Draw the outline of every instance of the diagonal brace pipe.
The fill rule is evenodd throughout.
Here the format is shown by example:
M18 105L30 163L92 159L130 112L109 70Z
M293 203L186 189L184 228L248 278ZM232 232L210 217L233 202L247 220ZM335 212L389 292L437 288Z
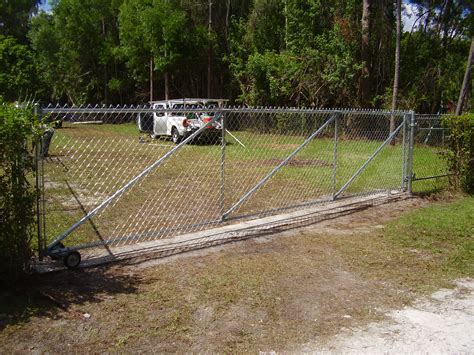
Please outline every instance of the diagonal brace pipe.
M340 113L335 113L317 130L310 135L301 145L276 167L261 180L251 189L237 202L229 209L222 215L222 219L224 219L241 205L255 192L267 182L271 178L284 166L302 149L311 141L330 124L332 123L339 114Z
M221 115L214 115L213 119L208 122L180 143L159 159L145 169L126 184L103 201L103 202L88 213L48 245L47 249L50 250L63 240L77 228L89 220L95 215L107 207L111 202L119 197L150 173L182 147L219 119Z
M400 130L404 125L404 123L401 123L389 136L377 149L364 163L357 171L342 187L334 196L334 200L335 199L342 194L359 175L363 172L366 167L378 154L398 133Z

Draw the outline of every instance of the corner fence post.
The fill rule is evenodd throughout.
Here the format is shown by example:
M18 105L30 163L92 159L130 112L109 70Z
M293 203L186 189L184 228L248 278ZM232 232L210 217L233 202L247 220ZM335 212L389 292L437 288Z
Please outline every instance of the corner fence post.
M221 222L225 220L225 214L224 216L225 210L225 163L226 155L225 157L226 147L226 131L225 120L226 118L224 113L220 113L222 114L221 123L221 151L220 174L220 214Z
M406 171L407 163L407 156L406 152L407 148L407 127L409 118L409 114L404 114L403 117L402 141L402 170L401 191L404 192L407 190L407 175Z
M337 184L337 160L338 132L339 118L341 114L338 112L335 117L334 124L334 140L333 149L334 147L333 154L333 168L332 187L332 200L336 200Z
M414 136L416 124L416 120L414 111L411 111L410 114L409 137L407 167L406 171L407 175L407 185L408 193L412 195L413 166L413 160L414 140Z

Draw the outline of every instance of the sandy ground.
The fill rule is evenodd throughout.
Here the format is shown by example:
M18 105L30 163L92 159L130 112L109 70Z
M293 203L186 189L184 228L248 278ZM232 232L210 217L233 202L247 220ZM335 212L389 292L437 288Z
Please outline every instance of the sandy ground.
M442 289L434 293L429 297L418 301L411 307L407 307L401 310L392 311L388 314L389 320L382 322L372 323L363 329L347 330L337 336L328 344L324 347L314 347L310 344L301 349L304 352L357 353L391 354L400 353L413 353L436 354L440 353L461 354L474 354L474 279L465 279L456 281L456 289Z

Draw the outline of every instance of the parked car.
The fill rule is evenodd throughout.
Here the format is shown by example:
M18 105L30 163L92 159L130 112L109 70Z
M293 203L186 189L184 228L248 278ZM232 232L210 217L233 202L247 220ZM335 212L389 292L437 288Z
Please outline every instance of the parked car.
M213 119L214 112L210 110L208 113L202 110L206 108L214 109L218 107L222 107L229 100L221 99L176 99L174 100L155 101L151 102L152 108L156 111L143 113L139 114L137 118L137 124L140 131L149 133L154 138L162 136L170 137L175 144L179 144L182 140L186 138ZM222 134L220 118L210 125L200 134L199 139L207 139L213 141L217 141ZM199 109L194 112L186 110L194 108ZM177 111L169 111L173 109L177 109ZM179 110L185 110L184 112Z

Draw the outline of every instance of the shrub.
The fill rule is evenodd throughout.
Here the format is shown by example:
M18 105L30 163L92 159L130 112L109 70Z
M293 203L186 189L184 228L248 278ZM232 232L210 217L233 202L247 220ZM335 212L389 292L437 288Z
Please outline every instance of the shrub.
M32 112L32 107L19 108L12 104L5 103L0 96L0 226L0 280L8 282L19 278L27 269L32 254L31 241L34 234L36 192L32 182L35 170L35 162L32 143L39 132L39 125L38 120Z
M444 126L448 128L450 132L446 151L443 153L447 161L449 171L452 175L450 177L450 184L455 189L461 189L469 193L474 193L474 114L465 114L461 116L446 116L443 120Z

